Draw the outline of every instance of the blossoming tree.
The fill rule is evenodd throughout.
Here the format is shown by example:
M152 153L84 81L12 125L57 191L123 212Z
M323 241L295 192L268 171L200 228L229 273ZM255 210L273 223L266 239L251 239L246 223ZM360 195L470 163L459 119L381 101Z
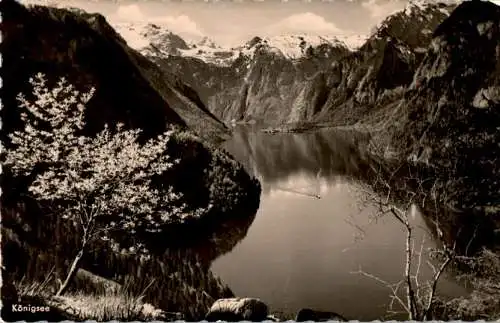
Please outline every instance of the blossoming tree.
M181 221L187 217L200 216L201 210L187 211L186 205L180 202L181 195L175 193L172 187L151 186L152 179L170 169L178 160L172 160L165 151L171 130L143 143L138 142L141 131L137 129L127 131L121 123L114 128L107 126L94 136L83 135L85 107L94 94L94 89L84 93L77 90L63 78L53 88L49 88L44 74L38 74L29 81L33 87L33 99L28 99L23 94L18 96L19 107L25 128L9 135L14 146L5 152L4 165L10 168L15 176L35 176L27 190L38 200L50 201L58 216L74 223L78 230L80 246L56 295L64 293L79 267L80 262L90 243L96 239L110 240L112 232L120 230L133 234L139 230L143 232L160 232L163 225L176 221Z

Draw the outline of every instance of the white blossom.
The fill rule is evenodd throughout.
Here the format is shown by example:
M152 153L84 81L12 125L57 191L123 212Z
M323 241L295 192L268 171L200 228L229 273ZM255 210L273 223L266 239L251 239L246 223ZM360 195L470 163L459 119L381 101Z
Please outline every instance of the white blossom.
M173 131L168 131L141 144L137 141L142 131L137 129L126 130L123 124L119 124L115 127L105 126L103 130L91 137L83 135L85 105L91 100L96 90L81 93L63 78L51 89L47 89L47 81L41 73L29 80L33 88L33 100L21 94L17 97L21 111L21 118L25 123L24 130L16 131L9 135L15 148L5 151L5 166L9 167L16 176L36 175L28 190L39 200L55 201L56 208L62 218L78 222L85 231L84 239L99 238L106 240L110 230L129 230L134 233L139 227L148 232L156 232L161 225L191 217L200 217L202 210L187 212L187 205L180 203L182 196L174 191L173 187L165 187L161 190L150 187L152 177L162 174L180 161L170 159L165 150ZM33 174L37 165L41 166L42 172ZM112 217L113 221L103 221L106 216Z

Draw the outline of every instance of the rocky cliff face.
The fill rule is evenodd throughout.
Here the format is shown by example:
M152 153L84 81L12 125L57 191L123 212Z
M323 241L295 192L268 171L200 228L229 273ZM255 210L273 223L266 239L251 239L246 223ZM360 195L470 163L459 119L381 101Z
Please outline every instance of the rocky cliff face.
M315 37L306 35L293 35L270 38L255 37L241 47L225 51L199 48L197 53L192 50L181 51L181 55L148 55L162 69L175 71L200 94L201 99L215 115L227 123L234 121L259 121L273 125L285 123L318 122L328 122L336 124L351 124L363 118L375 106L384 105L401 97L402 90L412 82L414 74L432 38L432 32L449 14L453 6L430 3L426 4L412 3L404 10L389 17L382 22L360 48L351 48L336 38ZM206 59L205 54L210 53L219 59Z
M430 44L432 32L449 14L454 7L441 4L428 3L424 5L411 4L403 11L394 14L386 18L374 31L363 46L357 51L338 61L333 63L331 68L324 72L325 78L330 79L328 98L322 107L315 120L320 121L329 121L335 124L352 124L365 118L369 114L375 113L378 108L384 107L399 99L404 90L412 81L414 72L423 58L422 52Z
M402 122L396 135L398 143L404 143L402 148L414 162L427 164L434 168L445 183L450 194L450 204L457 209L466 209L488 214L498 214L500 210L500 185L498 180L500 171L500 7L490 2L472 1L462 3L434 32L432 41L421 64L416 72L410 88L401 106L406 107L407 117Z
M317 72L327 68L333 58L346 56L349 51L345 45L340 42L336 42L325 40L315 47L311 46L307 47L307 42L298 38L290 40L292 44L280 41L278 46L270 41L256 37L250 41L238 51L238 55L229 65L223 66L207 63L200 59L192 57L171 56L167 58L155 57L151 59L163 69L173 70L180 74L182 79L194 87L212 112L226 122L237 121L263 121L273 123L284 123L301 121L309 119L314 114L314 107L321 103L322 88L316 93L308 93L304 89ZM302 105L309 97L320 97L306 107Z

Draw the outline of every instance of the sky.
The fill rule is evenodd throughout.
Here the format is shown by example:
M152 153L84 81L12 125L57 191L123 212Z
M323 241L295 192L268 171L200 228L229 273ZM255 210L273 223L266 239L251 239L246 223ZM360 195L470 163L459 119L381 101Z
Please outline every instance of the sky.
M41 2L50 5L76 7L91 12L100 12L111 22L149 22L164 25L173 32L188 40L197 40L206 36L223 46L234 46L242 44L255 36L270 36L302 33L333 36L356 35L366 35L388 15L404 8L409 0L181 0L25 0L20 2Z

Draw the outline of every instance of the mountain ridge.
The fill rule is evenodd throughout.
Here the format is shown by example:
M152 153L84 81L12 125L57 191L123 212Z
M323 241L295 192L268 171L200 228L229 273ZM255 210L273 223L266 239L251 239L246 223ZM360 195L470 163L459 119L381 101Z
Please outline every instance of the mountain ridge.
M261 122L272 126L302 123L324 123L334 125L343 125L357 123L376 107L399 98L404 90L413 80L413 74L421 61L432 38L432 32L448 15L454 6L439 3L419 4L412 4L383 20L369 38L356 50L352 50L336 37L313 36L307 39L299 35L278 36L273 40L263 37L255 37L242 46L234 48L235 52L217 49L205 51L200 48L186 50L179 55L162 55L147 56L164 70L172 70L198 92L202 100L213 114L227 124L238 122Z
M237 46L222 46L206 36L201 41L186 41L164 26L152 23L112 23L113 27L122 35L129 45L147 56L167 57L173 55L197 58L211 64L223 66L230 66L239 56L253 57L255 49L265 47L269 50L291 59L298 59L305 56L305 51L310 47L315 48L326 43L332 46L342 46L352 50L361 45L362 36L345 36L337 35L325 36L303 33L282 34L270 37L263 37L255 36L242 44Z

